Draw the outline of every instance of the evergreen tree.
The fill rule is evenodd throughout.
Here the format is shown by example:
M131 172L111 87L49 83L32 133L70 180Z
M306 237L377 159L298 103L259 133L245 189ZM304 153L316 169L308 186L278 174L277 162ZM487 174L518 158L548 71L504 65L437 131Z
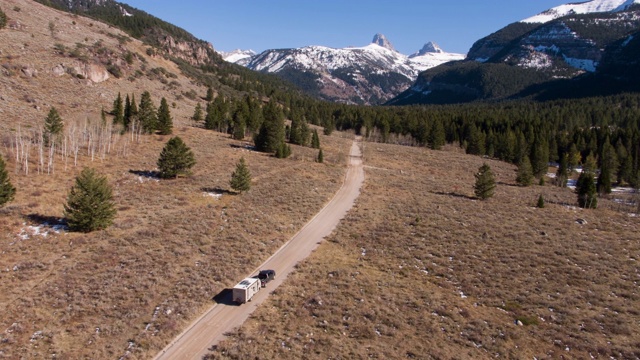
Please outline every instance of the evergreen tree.
M138 119L142 127L143 132L149 134L154 133L157 129L157 114L149 92L146 91L142 94L140 104L138 110Z
M165 179L170 178L175 178L180 175L190 175L190 170L196 163L194 155L192 151L183 141L180 137L176 136L169 140L163 149L157 162L160 177Z
M250 190L251 184L251 175L243 156L236 165L236 169L231 176L230 185L233 190L240 193Z
M49 112L45 119L44 132L43 130L44 144L48 147L52 142L58 142L62 134L64 127L63 121L55 107L52 107Z
M312 135L311 147L315 149L320 149L320 141L317 129L314 129Z
M429 145L431 149L435 150L439 150L445 145L446 141L444 126L441 120L437 119L433 124L431 131L429 135Z
M125 98L123 113L123 124L125 129L129 128L132 115L131 112L131 101L128 93Z
M115 204L112 198L112 188L108 183L106 177L98 175L93 168L84 168L77 178L67 197L67 202L64 206L64 215L67 221L69 228L74 231L87 232L104 229L112 224L116 214Z
M7 17L5 13L0 8L0 29L2 29L6 26L7 22Z
M212 88L210 87L208 87L207 92L205 99L207 102L211 102L212 101L214 97L214 93Z
M113 104L112 114L114 115L114 119L113 120L114 124L124 124L124 106L123 101L121 95L121 93L119 92Z
M595 165L595 160L590 154L586 160L581 173L576 184L576 190L579 206L583 208L597 208L597 191L596 184L594 180L596 163Z
M533 144L531 154L531 164L533 169L533 173L536 178L541 178L548 172L549 152L549 147L548 142L543 135L537 135Z
M324 156L323 155L323 150L321 149L320 148L318 153L317 160L315 160L319 163L323 163Z
M159 134L163 135L167 135L172 134L173 126L173 121L170 112L169 106L164 96L161 100L160 108L158 108L157 121L157 129L159 130Z
M475 179L474 192L477 197L481 200L485 200L493 196L495 191L496 185L495 181L494 176L489 165L485 163L479 169L478 173L475 174Z
M247 103L243 101L237 103L236 109L233 114L231 130L233 139L240 140L244 139L246 134L246 121L249 116L249 109Z
M569 156L565 153L560 157L560 161L558 169L556 175L556 185L560 187L566 187L568 182L569 174L569 169L568 160Z
M519 185L524 186L529 186L533 184L534 177L531 163L528 156L525 156L522 160L518 167L516 181Z
M16 189L10 181L8 173L5 162L2 156L0 156L0 207L4 206L7 203L13 200L15 196Z
M202 107L200 103L197 103L196 107L195 108L194 113L191 119L196 122L199 122L203 120L203 112Z
M545 202L544 198L542 194L540 194L537 203L537 208L544 208L545 206Z
M286 150L284 146L285 142L285 136L284 117L278 105L273 100L263 107L263 115L264 119L261 127L258 133L254 138L254 142L257 150L262 152L275 153L278 151L281 157L285 157Z

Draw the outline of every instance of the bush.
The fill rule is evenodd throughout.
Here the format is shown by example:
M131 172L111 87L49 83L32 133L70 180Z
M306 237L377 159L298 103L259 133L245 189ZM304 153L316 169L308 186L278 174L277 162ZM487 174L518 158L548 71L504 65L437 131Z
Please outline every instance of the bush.
M15 195L16 189L11 183L7 172L5 167L5 163L1 155L0 157L0 207L13 200Z
M6 26L7 22L7 17L5 13L0 8L0 29L4 28Z

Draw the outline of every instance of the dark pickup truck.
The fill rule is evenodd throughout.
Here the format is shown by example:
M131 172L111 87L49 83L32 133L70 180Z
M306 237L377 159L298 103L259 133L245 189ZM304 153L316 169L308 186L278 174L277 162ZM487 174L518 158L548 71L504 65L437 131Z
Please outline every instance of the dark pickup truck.
M275 279L276 274L275 270L260 270L257 276L254 276L261 280L262 286L262 287L266 287L266 284L270 281Z

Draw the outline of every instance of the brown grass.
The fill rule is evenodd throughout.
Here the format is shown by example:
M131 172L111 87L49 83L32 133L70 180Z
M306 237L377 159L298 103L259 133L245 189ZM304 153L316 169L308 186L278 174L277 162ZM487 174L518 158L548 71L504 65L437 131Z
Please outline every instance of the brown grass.
M140 174L155 170L155 161L168 137L148 136L133 147L133 155L126 158L113 157L104 162L82 159L82 164L96 167L110 179L119 211L114 225L104 231L89 234L55 233L47 227L48 236L36 235L27 227L47 222L52 225L62 216L62 204L79 168L52 174L15 175L12 180L18 189L17 199L3 209L0 266L2 280L0 284L0 329L8 329L1 334L0 355L11 358L20 354L36 359L56 355L57 358L115 358L130 352L130 358L146 358L158 351L211 303L214 296L256 267L289 238L330 199L341 183L349 140L336 137L323 137L322 142L330 160L323 165L308 160L317 150L293 147L297 158L282 160L246 149L245 143L231 140L225 135L200 129L182 128L176 131L194 151L198 162L192 177L161 181ZM240 196L232 195L228 183L235 164L241 156L245 157L254 179L251 191ZM222 194L219 199L209 193ZM10 170L16 165L9 161Z
M640 251L637 220L624 213L607 210L609 200L601 200L605 209L581 210L564 204L575 204L575 195L569 190L549 186L515 187L515 168L507 164L447 151L440 152L378 144L365 144L366 184L356 206L337 230L249 320L211 354L209 358L275 358L279 359L316 358L417 358L440 359L467 358L638 358L640 323L637 255ZM496 174L499 184L494 198L484 202L473 199L473 174L484 161L488 162ZM548 201L544 210L534 207L541 192ZM587 225L576 224L578 217L587 220Z

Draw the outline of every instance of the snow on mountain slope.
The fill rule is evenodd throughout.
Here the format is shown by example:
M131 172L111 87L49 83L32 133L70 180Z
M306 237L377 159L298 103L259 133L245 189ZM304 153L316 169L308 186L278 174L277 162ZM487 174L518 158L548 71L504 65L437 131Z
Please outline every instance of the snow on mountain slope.
M601 12L611 12L622 11L634 4L640 4L640 0L593 0L588 2L578 3L573 3L562 5L552 8L532 17L523 20L520 22L529 23L545 23L567 15L576 14L585 14Z
M305 86L309 88L308 78L315 78L314 92L324 94L332 100L368 104L382 102L396 95L414 81L420 72L447 62L464 59L465 55L445 52L433 43L429 42L418 52L410 56L399 53L384 35L376 34L370 44L362 47L332 48L324 46L309 46L300 48L267 50L248 59L244 59L235 62L256 71L280 74L292 81L306 81ZM233 62L234 57L229 56L224 59Z
M256 55L256 52L252 50L243 50L238 49L228 52L220 52L220 54L225 61L242 65L246 65L250 59L252 57Z

